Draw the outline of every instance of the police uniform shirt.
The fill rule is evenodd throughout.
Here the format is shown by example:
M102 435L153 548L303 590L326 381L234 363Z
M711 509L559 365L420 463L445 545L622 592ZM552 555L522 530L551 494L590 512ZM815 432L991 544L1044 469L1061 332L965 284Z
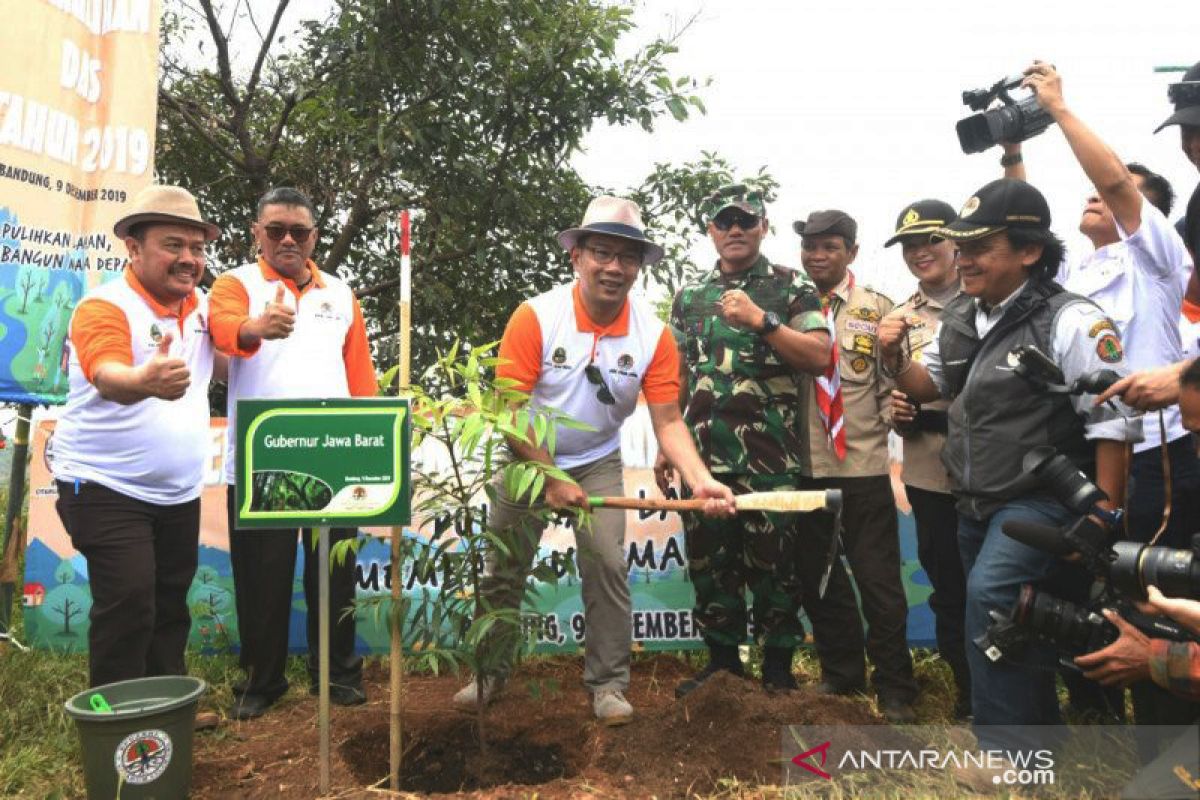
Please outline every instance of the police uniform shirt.
M952 491L952 482L941 460L941 452L945 444L946 433L924 429L902 435L903 447L902 483L928 491L947 493ZM943 303L919 287L907 301L886 316L906 318L909 322L907 331L908 351L914 362L921 363L924 359L924 353L933 342L943 308ZM945 412L949 406L949 401L942 399L920 405L923 411ZM944 298L948 303L957 293L957 283Z
M1064 307L1057 317L1049 359L1059 366L1068 384L1085 374L1102 369L1110 369L1122 374L1129 373L1123 350L1113 324L1096 305L1086 302L1076 302ZM1106 405L1093 406L1094 396L1085 394L1071 397L1072 406L1085 421L1085 438L1136 442L1141 440L1142 421L1140 416L1126 417ZM988 309L977 299L975 323L977 333L981 340L998 324L1007 309L1024 288L1024 284L1001 303ZM950 399L942 367L939 338L941 322L933 339L924 352L924 367L944 398Z
M1067 290L1091 298L1116 325L1129 367L1134 372L1177 362L1184 357L1177 312L1181 307L1186 286L1192 270L1192 261L1177 231L1156 207L1143 202L1141 225L1131 235L1116 224L1121 241L1100 248L1074 267L1060 271L1059 281ZM1186 435L1177 405L1163 410L1167 441L1173 441ZM1157 447L1160 439L1157 421L1144 425L1145 441L1135 446L1137 452Z

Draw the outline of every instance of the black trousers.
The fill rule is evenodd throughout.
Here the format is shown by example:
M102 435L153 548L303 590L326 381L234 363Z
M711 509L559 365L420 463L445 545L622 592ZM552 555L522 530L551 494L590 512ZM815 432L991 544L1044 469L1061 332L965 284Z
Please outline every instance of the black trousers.
M903 588L895 501L888 475L861 477L812 479L804 481L806 488L843 490L842 541L861 600L868 628L864 642L875 669L871 680L878 696L910 703L918 694L907 640L907 599ZM824 599L816 598L817 586L812 577L810 559L803 559L804 606L814 626L814 636L825 679L842 688L856 688L864 684L862 623L849 580L831 580ZM834 516L822 510L805 516L803 524L819 526L825 534L817 538L827 543Z
M953 494L920 489L906 484L906 491L914 516L918 546L918 558L929 580L933 590L928 602L935 619L935 635L940 656L951 667L959 698L970 700L970 678L965 649L964 621L966 597L966 581L958 545L958 519Z
M274 698L285 693L289 685L285 675L291 610L293 603L297 529L237 529L234 488L230 486L227 493L227 509L230 534L230 551L241 645L240 663L247 675L246 693ZM330 683L356 687L361 685L362 659L355 654L356 627L354 617L346 611L352 608L355 595L355 559L348 556L340 566L331 558L330 591ZM301 531L304 552L303 591L307 609L306 629L309 646L308 667L311 682L315 685L318 675L319 609L317 544L309 528ZM330 531L330 544L356 537L355 528L335 528Z
M177 505L162 506L144 502L94 483L79 484L57 481L58 497L55 507L74 546L87 560L92 602L89 618L89 679L92 686L148 676L186 674L185 649L191 625L187 593L197 568L200 509L200 499ZM73 616L65 598L63 613L68 623Z

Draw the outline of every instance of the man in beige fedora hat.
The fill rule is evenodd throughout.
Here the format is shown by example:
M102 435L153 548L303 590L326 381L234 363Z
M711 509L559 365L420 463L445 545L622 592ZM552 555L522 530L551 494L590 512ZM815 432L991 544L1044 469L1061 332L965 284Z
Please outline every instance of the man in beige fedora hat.
M203 219L194 196L180 187L153 185L140 192L113 229L128 249L129 261L123 276L90 290L75 309L70 326L69 396L52 441L51 463L58 493L57 510L73 544L87 560L92 598L89 637L89 679L92 686L141 677L186 673L184 654L191 623L186 595L197 567L201 489L204 466L210 452L208 388L216 357L208 329L207 299L196 289L205 271L207 243L220 235L217 227Z
M729 489L715 481L700 459L679 410L679 363L674 337L649 306L628 296L643 264L659 261L664 250L647 238L637 204L605 195L591 201L581 225L558 233L557 242L569 252L577 280L525 302L513 313L501 341L497 377L514 379L535 407L552 407L589 426L587 431L558 427L554 454L527 442L508 440L515 458L556 465L571 481L548 479L536 506L512 502L499 482L489 525L511 545L509 555L493 552L489 573L481 589L486 608L518 608L525 593L525 586L545 524L538 514L547 506L558 509L586 507L588 495L624 495L620 426L636 410L639 394L644 394L659 446L678 467L693 496L707 499L706 513L731 513L734 499ZM632 636L628 569L624 550L625 511L596 510L589 526L575 528L586 628L584 683L593 695L594 715L608 726L629 722L634 711L623 695L629 683ZM519 631L497 625L484 647L500 648L502 667L471 682L453 698L455 705L468 708L490 700L503 682L509 661L519 641Z

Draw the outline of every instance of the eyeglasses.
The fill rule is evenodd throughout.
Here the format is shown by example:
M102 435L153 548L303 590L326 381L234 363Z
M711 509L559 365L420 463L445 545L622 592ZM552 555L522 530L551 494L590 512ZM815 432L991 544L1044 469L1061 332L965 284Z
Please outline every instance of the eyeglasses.
M596 394L596 398L604 405L614 405L616 401L614 397L604 381L601 370L592 361L585 368L585 375L589 383L598 387Z
M596 262L602 265L606 265L612 263L614 259L617 259L622 267L629 268L641 266L643 262L643 257L641 253L636 254L625 252L620 253L604 248L589 246L585 246L585 249L591 253Z
M283 240L285 236L290 235L294 242L301 244L305 242L315 230L314 228L297 225L291 226L286 226L278 224L270 224L262 227L268 238L272 241L278 242Z
M720 231L726 232L736 225L744 231L748 231L757 228L762 220L759 216L736 211L729 213L722 213L712 220L713 225Z

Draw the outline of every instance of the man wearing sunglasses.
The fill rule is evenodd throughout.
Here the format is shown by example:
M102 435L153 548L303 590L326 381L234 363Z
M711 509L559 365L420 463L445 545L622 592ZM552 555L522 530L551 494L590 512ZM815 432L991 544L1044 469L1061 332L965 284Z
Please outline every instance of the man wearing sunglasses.
M694 497L707 498L706 513L727 514L733 510L733 494L714 479L698 455L680 413L678 357L673 335L649 306L628 296L643 264L660 260L664 250L646 238L638 205L620 198L604 196L591 201L581 225L561 232L556 239L569 254L577 280L527 301L514 312L501 339L497 377L515 380L518 388L529 392L533 407L551 407L588 426L587 430L557 426L555 452L510 438L509 444L516 458L552 464L567 473L571 481L546 479L543 497L531 508L528 502L513 503L499 482L488 525L509 543L508 553L494 552L481 591L485 608L519 608L545 524L541 513L546 506L558 509L586 507L588 496L624 495L620 426L637 408L639 395L644 395L659 447L679 468ZM591 525L575 527L586 631L583 682L592 693L594 714L606 726L630 722L634 710L623 695L629 684L632 632L628 566L624 545L626 512L600 509L593 513ZM454 705L467 710L492 700L507 671L507 663L494 676L478 677L453 697ZM516 630L496 626L484 647L495 648L503 660L511 657L520 641Z
M803 450L796 372L819 373L829 359L830 343L815 290L806 280L771 264L759 249L768 228L763 194L743 183L720 187L702 203L699 213L719 256L712 270L700 280L681 289L674 301L670 321L682 349L685 418L708 468L736 494L797 488ZM791 669L795 647L805 639L799 615L802 591L795 516L786 514L744 513L729 521L684 514L689 575L696 594L695 615L710 653L709 665L675 689L680 697L692 692L721 670L743 675L737 649L747 636L746 589L753 593L754 638L764 647L763 685L770 692L797 688ZM655 464L656 479L664 492L672 477L671 453L663 453Z
M217 279L211 292L211 326L217 348L230 356L225 467L230 545L241 646L240 662L248 679L235 689L235 702L229 715L238 720L259 717L289 688L285 673L298 529L236 530L234 490L236 407L238 398L368 397L378 392L361 309L351 289L337 277L322 272L311 258L317 240L312 202L295 188L272 188L260 199L252 231L261 254L256 262L228 271ZM355 621L344 612L352 605L355 591L353 558L333 566L330 581L331 632L330 637L331 701L342 706L365 703L361 674L362 659L355 655ZM300 537L305 551L303 580L308 618L310 692L317 692L317 554L309 530ZM331 542L356 536L354 528L331 529Z

